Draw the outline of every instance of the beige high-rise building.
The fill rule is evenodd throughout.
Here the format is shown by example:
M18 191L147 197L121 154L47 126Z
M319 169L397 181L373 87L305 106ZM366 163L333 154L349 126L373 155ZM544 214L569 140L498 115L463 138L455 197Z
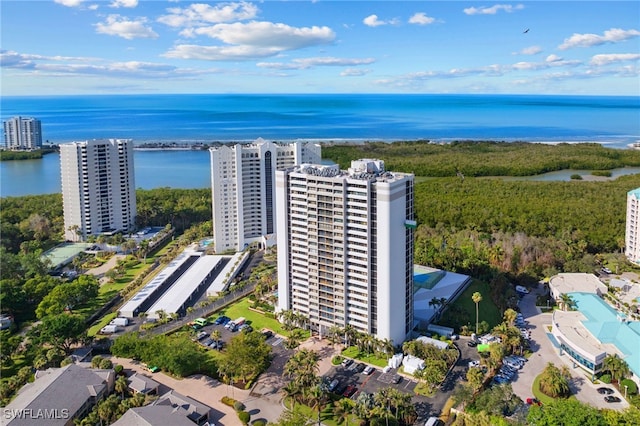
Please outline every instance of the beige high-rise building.
M262 242L264 237L275 234L276 227L275 186L275 171L306 162L320 163L321 159L321 148L319 144L298 142L286 143L275 143L258 138L254 143L243 144L223 145L210 149L212 193L213 235L215 251L219 253L230 250L239 251L256 242Z
M91 140L60 145L61 178L65 229L65 239L72 241L84 241L89 235L112 234L121 231L125 232L135 229L136 203L133 151L133 142L129 139L109 139L107 140Z
M413 327L413 259L415 218L414 209L414 175L386 171L381 160L364 159L353 162L347 171L341 171L338 166L310 165L304 164L291 169L276 172L278 275L278 310L292 310L309 318L312 328L324 335L331 326L345 327L349 325L362 332L400 344L405 341Z

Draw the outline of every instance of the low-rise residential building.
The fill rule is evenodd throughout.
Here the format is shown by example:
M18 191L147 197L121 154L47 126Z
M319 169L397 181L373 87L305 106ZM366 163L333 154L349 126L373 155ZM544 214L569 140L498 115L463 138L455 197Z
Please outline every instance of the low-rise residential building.
M84 417L96 403L113 391L115 379L115 374L113 370L108 370L85 368L76 364L70 364L61 368L55 368L37 372L35 381L27 384L20 389L16 397L2 411L3 425L9 426L34 426L38 425L55 426L70 426L74 424L74 420Z

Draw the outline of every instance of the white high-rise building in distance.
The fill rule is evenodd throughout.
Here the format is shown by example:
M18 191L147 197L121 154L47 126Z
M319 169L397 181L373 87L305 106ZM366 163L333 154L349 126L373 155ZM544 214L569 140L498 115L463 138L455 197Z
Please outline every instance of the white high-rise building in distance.
M17 116L3 122L4 137L5 143L5 148L9 150L36 150L42 148L42 138L41 121L34 118L25 118Z
M63 200L65 239L73 241L84 240L90 235L110 234L133 230L135 225L136 207L135 181L133 155L133 142L129 139L110 139L106 140L92 140L62 144L60 146L61 179Z
M625 253L627 258L632 262L636 264L640 264L640 188L637 188L627 193L627 207L626 218L625 241Z
M413 264L415 219L414 206L414 175L385 171L383 161L364 159L353 161L348 171L341 171L338 166L310 165L306 164L276 173L278 276L278 311L289 310L308 316L312 327L324 335L331 326L344 327L348 324L359 331L400 344L408 337L413 327Z
M259 139L252 143L226 144L210 149L212 194L213 228L213 240L215 251L219 253L230 250L241 251L250 244L263 241L263 237L274 234L276 229L275 184L275 171L291 167L304 162L320 163L321 159L321 148L319 144L298 142L284 143L276 143Z

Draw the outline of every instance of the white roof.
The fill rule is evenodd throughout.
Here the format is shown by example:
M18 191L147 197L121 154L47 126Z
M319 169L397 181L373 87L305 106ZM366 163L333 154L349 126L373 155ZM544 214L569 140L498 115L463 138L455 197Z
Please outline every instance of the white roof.
M557 298L559 294L565 294L575 292L585 292L597 294L600 293L607 293L607 287L594 274L582 273L561 273L554 276L550 279L549 285L553 293Z
M121 315L125 317L133 317L135 312L144 301L152 294L178 269L193 255L198 255L198 253L190 251L184 251L172 261L156 276L121 307L120 310Z
M206 291L207 295L215 295L220 292L224 291L228 280L227 274L231 274L236 266L237 262L244 256L248 256L250 252L236 252L231 258L228 263L224 266L222 270L216 277L212 283Z
M220 261L223 256L207 255L199 258L163 295L149 310L148 316L152 318L158 318L157 311L161 310L168 314L177 312L197 289Z

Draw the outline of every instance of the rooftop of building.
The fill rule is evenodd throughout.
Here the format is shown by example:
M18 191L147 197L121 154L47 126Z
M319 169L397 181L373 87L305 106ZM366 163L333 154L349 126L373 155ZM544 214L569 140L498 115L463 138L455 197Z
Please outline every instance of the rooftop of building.
M36 380L20 389L16 398L7 405L7 409L14 410L23 410L30 409L34 411L41 409L67 409L71 415L83 407L90 398L101 394L107 390L109 377L114 375L113 370L104 370L88 369L76 364L70 364L65 367L40 371L36 375ZM49 419L51 425L59 424L63 425L67 423L68 419ZM27 424L29 419L15 419L11 424ZM26 423L21 422L27 420Z
M577 311L555 311L553 316L555 324L567 338L582 348L595 355L602 352L616 353L625 360L635 375L640 377L640 326L640 322L630 321L595 294L582 292L575 292L569 294L575 302Z
M640 199L640 188L635 188L637 189L630 190L627 194L631 196L634 196L635 198Z
M561 273L552 277L549 282L549 285L553 292L557 294L563 294L577 292L584 292L598 294L607 293L607 286L599 280L594 274L584 273Z
M405 173L393 172L385 170L384 161L377 159L359 159L351 162L351 167L347 170L341 170L338 165L334 164L330 165L316 164L302 164L294 167L292 171L309 175L330 178L345 178L369 181L386 182L390 182L414 175Z
M414 316L416 320L425 323L430 323L440 307L440 304L429 304L433 300L439 300L444 299L448 302L450 302L461 293L469 279L469 276L457 273L445 271L421 265L414 265Z

